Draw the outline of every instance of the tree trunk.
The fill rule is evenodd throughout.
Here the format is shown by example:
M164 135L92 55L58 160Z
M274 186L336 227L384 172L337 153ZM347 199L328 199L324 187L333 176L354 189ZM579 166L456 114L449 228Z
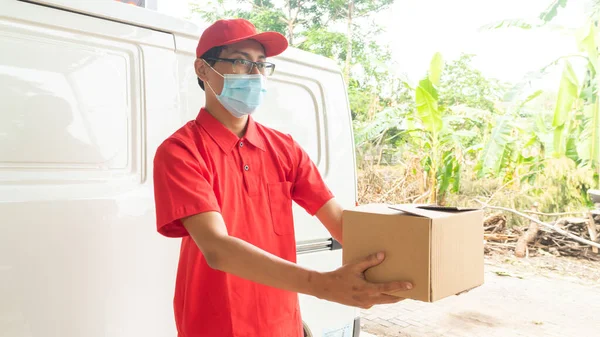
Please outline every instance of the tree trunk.
M515 256L516 256L521 258L527 256L528 244L534 241L539 231L540 226L535 222L531 221L529 225L528 230L518 239L515 250ZM532 210L536 212L538 211L537 206L538 205L534 205ZM532 214L531 217L538 219L538 215Z
M345 64L344 77L347 87L349 84L350 69L352 57L353 31L352 20L354 8L354 0L349 0L348 2L347 33L347 50Z
M295 21L292 15L292 11L291 0L287 0L288 14L288 35L288 39L289 45L293 45L293 32Z
M438 193L437 183L438 184L437 178L437 174L436 169L432 167L430 171L429 186L431 193L429 197L429 203L432 204L437 204L438 200L437 201Z
M588 231L590 236L590 240L594 242L596 242L598 235L596 228L595 220L593 215L590 211L590 213L588 213L589 222L587 223ZM598 254L599 252L598 247L592 247L592 252Z

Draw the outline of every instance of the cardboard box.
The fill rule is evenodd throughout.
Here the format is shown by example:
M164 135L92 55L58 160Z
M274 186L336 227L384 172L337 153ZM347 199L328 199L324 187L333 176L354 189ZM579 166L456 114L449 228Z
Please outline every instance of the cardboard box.
M472 209L410 204L401 205L367 204L343 212L343 260L344 264L379 251L386 252L386 259L379 265L368 269L365 273L366 279L372 282L409 281L413 283L413 289L389 294L426 302L431 302L472 289L483 284L484 280L483 213L482 209Z

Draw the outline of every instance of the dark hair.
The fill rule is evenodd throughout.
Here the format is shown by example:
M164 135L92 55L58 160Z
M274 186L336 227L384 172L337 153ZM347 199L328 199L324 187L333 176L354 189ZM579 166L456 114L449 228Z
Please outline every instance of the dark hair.
M221 52L225 49L225 46L218 46L210 49L204 53L201 57L201 59L213 58L217 58L221 56ZM204 83L199 77L198 79L198 83L202 90L205 90ZM210 60L206 60L206 62L211 66L215 66L213 65L217 62Z

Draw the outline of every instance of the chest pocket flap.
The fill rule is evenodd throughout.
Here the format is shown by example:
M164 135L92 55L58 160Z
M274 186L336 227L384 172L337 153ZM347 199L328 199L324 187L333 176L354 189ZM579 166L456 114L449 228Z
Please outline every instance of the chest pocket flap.
M279 235L289 235L294 234L294 230L291 193L292 183L285 181L287 182L269 183L267 184L271 216L274 232Z

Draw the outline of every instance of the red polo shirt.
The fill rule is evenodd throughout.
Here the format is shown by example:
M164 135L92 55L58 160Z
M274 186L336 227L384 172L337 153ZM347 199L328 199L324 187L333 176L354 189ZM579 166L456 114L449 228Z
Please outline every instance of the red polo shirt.
M202 108L195 121L190 121L162 143L158 149L154 161L154 180L156 211L158 232L167 237L182 237L174 300L174 310L179 337L255 337L259 336L280 337L302 337L302 328L297 294L259 284L210 268L200 251L181 223L180 218L208 211L221 212L230 234L289 261L296 262L296 247L292 209L292 199L313 216L332 196L315 166L306 153L290 136L261 125L250 118L245 136L240 138L226 128Z

